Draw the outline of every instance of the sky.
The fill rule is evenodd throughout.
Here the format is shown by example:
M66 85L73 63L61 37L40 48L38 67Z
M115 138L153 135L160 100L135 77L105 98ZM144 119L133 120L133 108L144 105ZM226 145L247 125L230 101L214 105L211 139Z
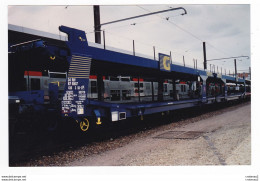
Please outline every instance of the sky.
M168 4L158 5L144 5L139 4L135 5L115 6L100 5L100 12L101 24L107 22L148 13L167 9L171 8L182 7L187 10L187 14L182 17L183 10L173 11L117 23L103 26L100 28L105 31L105 41L106 45L127 50L133 52L133 39L135 42L135 47L136 55L143 54L153 57L153 46L155 46L156 60L159 53L171 54L173 63L183 64L183 56L186 66L194 66L194 59L196 59L198 68L203 69L203 42L206 42L207 60L213 59L230 57L245 56L251 57L250 44L250 5L246 4L234 5L236 4L206 5L191 5L187 4L181 5ZM93 6L27 6L8 6L8 23L51 33L60 34L58 27L63 25L83 30L87 33L87 37L88 41L94 42L94 29ZM208 62L208 70L210 70L210 64L215 65L215 69L223 73L234 73L234 59L212 61ZM237 66L238 72L248 72L250 65L250 58L237 58Z

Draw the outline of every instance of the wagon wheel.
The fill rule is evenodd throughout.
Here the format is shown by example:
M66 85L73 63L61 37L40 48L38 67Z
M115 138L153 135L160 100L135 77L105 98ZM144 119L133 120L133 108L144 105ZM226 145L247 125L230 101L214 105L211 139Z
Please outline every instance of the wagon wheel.
M89 129L90 123L88 119L87 118L83 118L80 123L80 125L79 123L81 131L85 132Z

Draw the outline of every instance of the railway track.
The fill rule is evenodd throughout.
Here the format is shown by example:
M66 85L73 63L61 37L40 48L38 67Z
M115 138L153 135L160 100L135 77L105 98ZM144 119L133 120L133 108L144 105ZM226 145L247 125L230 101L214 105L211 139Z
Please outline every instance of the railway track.
M108 128L98 129L86 135L82 134L77 130L71 129L60 129L55 132L37 131L16 133L14 136L9 138L9 166L56 166L61 165L72 159L79 159L83 156L99 153L125 145L134 140L135 138L156 132L157 129L165 129L171 126L176 126L183 125L222 113L235 108L244 104L250 104L249 100L247 102L234 102L226 104L211 105L202 109L198 107L175 111L169 114L165 113L162 115L153 115L143 118L145 120L135 119L117 123ZM77 154L73 153L79 148L84 149L85 151Z

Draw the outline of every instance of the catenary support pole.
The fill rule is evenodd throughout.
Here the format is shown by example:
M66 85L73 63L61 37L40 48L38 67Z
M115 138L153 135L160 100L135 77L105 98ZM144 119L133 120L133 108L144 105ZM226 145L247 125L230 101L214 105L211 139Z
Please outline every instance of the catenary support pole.
M101 44L101 33L100 18L100 10L98 5L94 5L93 7L94 11L94 23L95 39L95 43Z
M208 69L207 68L207 64L206 55L206 44L207 43L203 42L203 48L204 62L204 70Z

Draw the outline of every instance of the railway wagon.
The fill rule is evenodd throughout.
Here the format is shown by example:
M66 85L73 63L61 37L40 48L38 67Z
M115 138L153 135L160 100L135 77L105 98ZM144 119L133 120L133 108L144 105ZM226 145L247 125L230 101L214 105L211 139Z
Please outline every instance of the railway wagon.
M214 103L242 99L250 95L250 82L232 77L221 75L203 70L194 69L177 65L171 63L169 55L159 54L159 60L154 60L105 49L89 46L86 36L84 31L63 26L59 26L60 30L68 35L68 41L54 41L51 39L37 39L32 36L32 40L15 44L10 44L9 49L9 92L10 122L19 122L19 118L27 119L28 115L43 116L49 115L47 120L51 122L47 124L48 130L54 130L57 126L57 120L61 119L65 124L70 121L76 124L81 131L86 132L92 127L97 127L114 122L121 121L133 117L142 119L147 115L156 113L167 112L174 110Z

